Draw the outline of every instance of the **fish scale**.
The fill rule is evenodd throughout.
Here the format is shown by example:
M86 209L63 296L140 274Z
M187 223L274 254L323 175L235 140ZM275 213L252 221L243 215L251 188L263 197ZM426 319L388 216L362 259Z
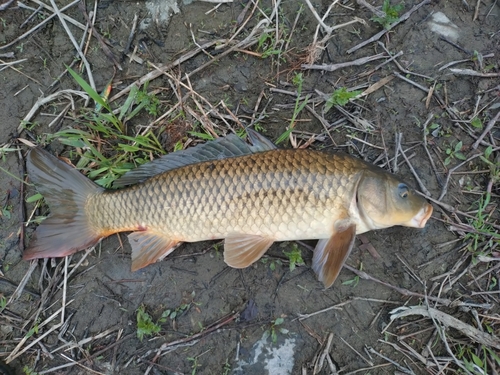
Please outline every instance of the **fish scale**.
M139 185L90 197L87 206L89 221L106 232L154 229L180 241L196 241L224 237L231 233L248 233L273 236L277 239L314 238L320 233L310 233L311 228L325 233L336 219L335 211L344 206L346 200L345 193L350 189L354 191L355 179L358 172L352 168L358 160L309 150L277 150L240 157L206 162L172 170L154 177ZM345 173L350 167L355 173Z

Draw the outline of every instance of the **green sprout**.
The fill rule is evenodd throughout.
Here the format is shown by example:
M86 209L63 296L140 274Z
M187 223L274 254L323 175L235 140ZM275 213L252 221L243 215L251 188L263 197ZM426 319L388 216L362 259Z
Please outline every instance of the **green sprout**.
M403 3L395 5L391 5L389 0L384 0L382 7L382 12L385 13L381 16L375 16L371 18L371 20L382 25L385 29L389 30L392 24L399 20L399 14L403 9Z

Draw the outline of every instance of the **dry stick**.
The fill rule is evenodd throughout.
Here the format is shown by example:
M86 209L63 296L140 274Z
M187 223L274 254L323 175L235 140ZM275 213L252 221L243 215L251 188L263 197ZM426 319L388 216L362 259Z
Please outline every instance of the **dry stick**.
M197 333L190 336L167 343L161 345L152 361L156 361L162 354L162 352L181 344L185 344L193 341L203 337L236 320L240 316L240 312L237 312L225 317L210 325L202 331ZM148 351L147 353L140 357L140 359L144 358L152 352Z
M369 365L372 366L374 365L374 363L367 359L362 355L346 341L344 338L340 337L343 342L362 359Z
M485 153L479 153L481 154L477 154L470 157L466 160L456 166L448 171L444 185L442 189L441 194L438 199L439 202L443 199L447 192L447 186L449 182L451 176L453 172L454 172L459 168L476 158L483 155ZM496 151L500 150L500 146L492 150L492 152L496 152Z
M302 69L321 70L332 72L336 70L350 66L359 66L367 63L372 61L387 58L384 53L375 55L361 58L348 62L333 64L323 64L319 65L315 64L302 64L301 67Z
M0 59L0 63L5 66L0 70L1 71L7 68L7 67L11 69L24 76L33 81L41 86L43 86L39 81L33 78L14 67L11 65L15 65L14 64L26 61L28 59L19 60L15 62L7 63L4 61ZM19 92L15 94L17 95Z
M458 75L464 75L480 77L487 78L491 78L500 77L500 73L483 73L470 69L460 69L450 68L450 70L453 74Z
M395 146L396 144L395 150L395 154L393 160L393 169L392 167L393 173L397 173L399 169L398 163L397 161L400 149L401 149L401 145L402 133L396 133L395 136Z
M90 45L91 38L93 33L88 31L95 23L97 15L97 6L98 2L96 1L94 4L94 11L91 11L89 17L90 21L86 22L85 29L82 35L82 37L80 43L80 48L84 50L83 51L83 52L86 56ZM80 62L79 69L80 72L82 67L83 62ZM82 4L79 4L79 8L80 6ZM83 48L85 44L85 48L83 49Z
M37 9L34 9L25 5L19 1L17 3L19 9L27 9L34 12L19 26L19 29L22 29L27 24L36 16L37 16L39 12L43 9L43 6L40 5Z
M66 32L74 47L77 51L80 57L84 63L89 81L90 86L95 90L96 90L95 84L92 73L90 65L78 44L74 38L67 25L65 20L62 15L54 0L50 0L55 12L57 15L62 25Z
M36 26L20 36L13 41L5 45L1 46L0 45L0 50L2 50L8 48L17 43L21 40L25 38L46 24L53 18L57 15L54 12L53 14L46 18ZM79 3L80 1L81 0L76 0L71 3L60 9L61 13L62 12Z
M357 0L358 5L364 6L378 17L383 18L386 16L385 12L382 11L376 8L364 0Z
M483 345L490 346L500 350L500 338L483 332L476 328L459 320L450 315L430 307L414 306L412 307L403 307L393 310L390 317L391 321L403 317L414 315L419 315L433 319L438 321L447 327L451 327L458 330L473 340Z
M14 0L9 0L5 3L0 5L0 11L3 11L7 9Z
M39 108L55 99L60 96L67 96L76 95L80 96L88 101L88 96L85 92L81 91L71 90L62 90L50 95L47 97L40 97L30 110L28 114L24 117L17 129L19 133L23 130L25 124L30 121L35 114Z
M378 368L390 366L392 364L390 363L385 363L377 365L371 367L363 368L358 369L347 373L342 373L342 375L353 375L361 372L366 373L371 373L370 369L371 370Z
M338 0L334 0L325 13L324 17L322 18L321 19L313 6L309 0L305 0L310 10L311 11L318 22L319 25L324 29L327 34L331 34L335 29L329 26L324 23L324 20L330 11L333 6L338 2Z
M427 127L430 122L433 118L434 117L433 113L430 113L427 119L423 125L423 144L424 150L425 150L430 162L434 172L437 180L440 185L442 186L443 182L441 177L438 172L434 160L431 155L427 147L427 137L426 135Z
M378 40L386 33L391 30L400 23L406 21L411 15L413 13L421 7L430 3L432 0L425 0L420 3L416 5L412 8L406 13L401 16L396 22L390 25L388 29L385 29L375 35L369 39L365 41L346 51L349 54L361 48L370 43Z
M374 354L384 359L389 362L397 368L402 372L406 374L416 375L414 373L414 372L409 369L402 366L396 362L386 356L383 355L379 353L372 348L371 347L367 350L372 354Z
M427 360L426 358L419 353L415 351L415 350L399 337L398 338L398 342L399 342L416 358L423 364L427 367L438 366L436 367L441 368L438 364L432 362ZM382 340L379 339L378 341L384 344L387 344L391 346L396 350L400 352L404 355L411 359L411 358L408 354L404 352L402 348L397 345L397 344Z
M268 25L268 20L261 20L252 30L248 36L243 40L238 43L222 53L216 56L211 60L190 72L186 77L190 77L193 75L204 69L227 55L232 52L243 48L247 48L257 43L259 39L254 37L255 34L259 29Z
M79 5L79 8L91 29L92 33L99 43L102 51L118 70L122 70L121 66L114 55L105 42L102 37L97 31L94 26L94 25L86 11L82 1ZM55 0L51 0L52 3Z
M401 154L405 160L410 169L418 183L422 192L428 196L431 196L431 194L423 183L413 167L406 155L404 151L401 147L401 145L399 145Z
M219 113L217 109L213 107L211 103L204 97L195 91L192 87L188 77L186 75L186 80L188 84L183 83L181 80L174 77L165 71L161 71L160 68L151 63L150 63L155 69L160 70L162 74L166 75L169 79L174 80L178 85L183 87L189 91L189 95L193 96L193 99L199 107L199 103L194 99L194 96L198 97L207 104L210 108L212 112L213 112L223 120L230 129L231 127L225 120L221 114ZM144 134L149 130L149 127L141 133ZM154 121L151 125L157 122L158 121ZM233 118L237 120L234 115L233 114ZM165 117L165 114L160 117ZM170 113L171 111L166 112Z
M499 111L492 120L491 119L483 132L472 146L472 149L477 149L479 145L483 139L492 129L497 121L499 120L500 116L500 111Z
M70 350L74 348L81 348L86 344L92 341L94 341L98 339L103 338L111 334L117 330L116 328L111 328L94 336L88 337L77 342L72 341L68 342L67 342L63 345L51 351L51 355L62 349L66 351Z
M371 276L365 272L357 269L348 265L349 264L344 264L344 267L354 273L358 276L365 280L370 280L378 283L396 291L401 294L405 296L412 296L420 298L425 298L426 296L420 293L413 292L407 289L395 286ZM446 299L435 297L427 296L428 299L434 301L438 302L446 306L448 306L453 302L448 299Z
M481 1L482 0L477 0L477 1L474 14L473 19L474 22L477 19L480 5Z
M67 15L63 14L62 14L63 18L70 23L79 28L82 30L85 30L86 26ZM55 10L50 6L46 4L39 0L29 0L31 1L43 8L55 14ZM62 9L61 9L61 13L64 10Z
M123 61L125 57L129 52L134 38L137 25L138 17L137 12L134 16L134 17L131 30L126 44L124 49L122 53L122 61Z
M333 340L334 335L331 332L328 336L326 343L322 351L321 350L321 355L318 357L314 364L313 373L313 375L318 374L323 368L325 359L329 354Z
M225 47L231 43L236 37L245 27L246 25L252 17L258 5L258 1L256 0L254 1L254 5L249 15L230 39L226 40L226 42L222 44L217 46L216 49L220 49ZM274 9L271 16L271 18L274 14ZM268 21L266 20L266 22L270 22Z
M106 373L99 372L92 369L76 361L61 353L60 356L68 360L78 366L84 369L85 369L87 374L92 373L100 375L105 375Z
M165 65L161 65L155 70L143 76L113 96L107 101L110 103L129 93L133 86L140 87L146 82L150 81L162 75L165 71L170 70L200 53L203 50L219 43L220 43L220 40L216 40L205 43L198 48L192 50L174 61L170 63Z
M21 350L20 349L29 338L28 334L23 338L15 348L6 359L5 361L7 364L16 358L24 353L29 349L51 333L55 330L59 328L63 325L62 321L53 326L46 332L38 337L32 342ZM59 309L43 322L39 325L39 329L55 318L65 308L64 306ZM71 304L74 300L70 300L67 305Z
M433 78L428 76L411 71L408 70L402 67L396 59L394 59L394 62L400 71L406 74L414 75L425 79L428 80L433 80ZM383 48L386 53L390 56L392 55L382 42L378 42L377 44Z
M31 261L30 266L23 278L14 292L7 303L7 305L18 299L21 295L23 290L30 278L34 270L37 266L37 261L35 260L36 261Z
M307 105L304 107L315 117L320 121L324 128L326 133L327 133L334 146L338 146L337 145L332 136L329 130L330 124L326 121L324 117L319 115L311 106Z
M348 300L332 306L325 308L309 314L298 314L297 318L293 319L292 321L298 320L303 321L301 320L307 319L311 317L334 309L338 310L342 310L342 307L352 302L352 300Z

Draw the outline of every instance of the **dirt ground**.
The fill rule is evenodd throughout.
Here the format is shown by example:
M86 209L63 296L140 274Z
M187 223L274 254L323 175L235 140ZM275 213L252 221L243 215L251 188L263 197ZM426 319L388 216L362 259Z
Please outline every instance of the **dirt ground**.
M32 186L23 187L26 147L18 138L45 146L52 153L71 157L71 148L45 136L72 126L84 102L75 95L63 118L58 116L69 103L69 93L38 108L20 133L18 128L39 99L66 89L80 89L68 73L54 83L76 56L75 50L57 16L23 39L15 40L53 13L47 9L20 27L40 4L29 0L21 9L15 2L0 12L0 143L3 147L0 176L0 297L9 303L1 309L0 358L9 361L15 373L104 374L264 374L331 374L333 364L342 374L447 373L485 373L480 364L465 370L459 366L485 353L487 373L497 374L500 366L480 342L453 327L440 331L441 325L419 315L391 321L391 310L403 306L432 306L469 325L483 329L498 341L500 329L498 248L499 186L487 164L477 156L449 175L450 168L493 145L492 161L498 164L499 119L477 147L473 145L500 108L500 3L490 0L480 2L475 21L476 4L458 0L426 2L386 34L351 53L350 49L384 30L367 7L349 0L337 3L324 21L327 26L339 25L358 17L363 20L335 30L325 44L311 47L318 22L305 2L285 0L277 4L262 0L257 7L243 2L217 4L206 2L179 4L180 12L172 15L168 24L149 14L145 1L99 1L95 26L123 70L117 69L96 38L90 38L86 54L99 93L112 78L111 107L118 108L127 96L113 96L156 68L182 59L165 72L181 79L187 73L200 107L190 100L185 122L165 119L161 143L168 152L204 119L199 108L215 107L227 116L208 116L221 132L237 124L228 113L247 125L257 118L264 134L274 141L287 130L294 111L298 86L292 83L296 73L303 73L301 99L309 102L296 119L293 138L302 144L316 134L312 147L347 152L393 171L398 133L409 164L398 151L398 174L420 191L417 175L434 201L434 214L424 229L396 227L359 235L347 265L364 272L357 275L344 267L333 287L325 290L310 268L314 242L298 243L305 263L291 271L285 253L293 244L275 243L263 260L244 270L231 269L223 262L220 244L213 242L185 244L162 261L135 272L130 272L130 247L124 235L106 238L78 264L85 251L69 258L29 263L20 257L37 225L26 226L34 207L23 199L36 193ZM178 104L172 78L160 74L147 85L162 101L159 115L139 115L129 126L132 134ZM177 311L177 316L162 323L160 333L138 340L136 315L140 305L157 321L165 310ZM478 252L470 252L471 233L483 233L477 227L478 203L488 188L491 195L487 220L494 235L482 237ZM374 91L342 107L324 111L324 99L339 88ZM293 369L268 370L262 357L252 366L257 344L265 334L270 357L282 355L282 363ZM384 58L334 69L302 69L313 51L318 52L313 63L329 66L382 54ZM260 22L267 23L266 30L258 29L257 41L232 48L223 42L235 35L235 43L246 39ZM136 15L139 24L130 48L142 60L121 59ZM81 8L77 4L64 12L80 23L87 24ZM317 0L312 3L321 18L331 3ZM410 11L420 2L406 0L400 14ZM13 293L27 274L26 285L20 296ZM78 43L83 31L69 23ZM290 347L291 354L277 354L272 349ZM402 50L401 56L378 68L381 63ZM72 67L88 79L78 60ZM328 356L320 370L318 359L324 351ZM204 44L205 51L182 58ZM452 69L470 69L469 74L452 73ZM478 261L478 253L497 260ZM438 337L447 330L448 346ZM329 30L322 28L316 40L321 40ZM452 25L435 16L441 11ZM91 13L95 4L88 2L84 8ZM473 118L480 119L483 127L473 126ZM182 97L190 90L177 87ZM430 116L427 134L422 127ZM425 136L430 155L422 145ZM279 147L293 147L288 140ZM333 306L322 313L304 316ZM465 355L459 348L471 348Z

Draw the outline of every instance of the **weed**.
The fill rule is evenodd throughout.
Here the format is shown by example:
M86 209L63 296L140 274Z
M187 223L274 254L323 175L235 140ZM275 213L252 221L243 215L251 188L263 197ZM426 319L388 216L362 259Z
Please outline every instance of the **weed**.
M399 14L403 9L403 3L396 5L391 5L389 0L384 0L382 7L382 12L385 14L381 17L377 16L372 17L371 20L382 25L385 29L389 29L393 23L399 21Z
M294 270L297 265L303 265L305 264L301 255L301 252L296 243L292 243L292 250L288 252L283 250L283 253L288 257L289 261L289 267L291 273Z
M347 280L343 282L342 281L342 285L350 286L355 287L358 285L360 278L357 274L354 278ZM359 270L362 271L363 269L363 265L361 262Z
M297 73L292 80L292 83L296 86L297 96L295 103L295 107L290 124L287 130L282 134L278 138L275 143L278 144L289 138L289 137L295 126L296 120L300 112L304 109L308 102L310 95L306 96L302 103L300 102L302 90L303 82L303 77L302 73Z
M490 161L489 159L493 151L491 146L490 146L484 151L484 156L480 156L481 160L487 164L490 171L490 177L492 180L492 184L497 184L500 180L500 166L498 163Z
M453 159L466 160L466 156L461 152L463 146L463 142L459 141L454 147L451 143L450 146L445 150L447 156L444 161L444 165L446 166L450 164Z
M273 343L276 344L277 340L277 336L278 332L283 334L287 334L289 332L287 329L278 327L284 323L284 318L280 317L271 322L271 326L269 331Z
M39 325L39 320L37 320L34 325L27 333L25 337L26 339L31 337L34 334L38 334L39 328L38 323Z
M346 87L341 87L333 92L332 94L325 104L324 112L326 113L335 105L344 106L352 99L358 96L362 92L357 90L353 91L347 91Z
M470 122L473 127L477 129L482 130L483 128L483 124L481 120L477 117L474 117Z
M3 217L7 219L8 220L12 219L11 218L12 211L13 207L12 205L7 205L3 207L0 212L0 217Z
M223 367L223 373L221 374L225 375L229 375L231 371L231 366L228 359L226 359L226 360Z
M276 43L275 42L273 37L269 34L264 32L260 37L258 40L258 45L257 49L262 51L262 53L261 57L265 59L273 55L278 55L282 52L274 47Z
M281 260L275 260L268 258L270 257L264 256L266 257L262 257L260 260L263 264L267 264L269 261L269 267L271 271L274 271L276 269L276 265L280 265L281 267L282 263Z
M481 345L479 349L474 348L470 346L462 345L459 344L457 350L456 355L457 359L461 360L465 368L469 371L474 374L489 374L492 369L487 367L492 366L496 367L500 365L500 358L498 354L494 352L489 348Z
M145 311L145 308L142 304L137 311L137 336L141 342L143 340L144 336L148 336L160 332L161 328L160 326L152 321L152 317Z
M1 312L6 308L7 304L7 300L5 296L1 296L0 299L0 312Z
M23 368L23 371L25 375L38 375L38 373L33 369L27 365L26 364Z
M352 287L356 287L358 284L360 279L359 276L356 275L354 278L347 280L343 282L342 281L342 285L346 285L347 286L351 285Z
M163 312L160 319L159 318L159 322L163 323L167 321L167 318L173 320L175 320L177 316L179 316L183 313L187 311L191 306L191 303L184 303L186 304L181 304L181 305L174 309L168 309Z
M191 366L192 372L191 370L191 375L195 375L197 371L198 367L202 366L198 363L198 356L194 356L196 357L187 357L187 360L192 363Z
M84 113L81 127L87 129L75 128L66 129L47 136L47 140L57 139L62 143L71 147L83 149L79 154L80 158L76 166L80 169L93 169L88 174L89 178L94 179L96 183L104 187L110 187L115 180L128 171L150 160L150 155L161 155L166 153L153 130L149 130L141 134L130 136L126 134L126 123L142 111L154 115L158 113L159 100L153 95L147 92L147 83L141 89L134 87L116 116L112 111L107 101L111 85L107 85L101 97L88 83L75 72L68 67L69 72L86 93L96 102L96 111ZM157 133L163 129L156 129Z
M255 130L256 131L260 133L265 133L265 128L261 125L258 123L256 123L253 125Z

